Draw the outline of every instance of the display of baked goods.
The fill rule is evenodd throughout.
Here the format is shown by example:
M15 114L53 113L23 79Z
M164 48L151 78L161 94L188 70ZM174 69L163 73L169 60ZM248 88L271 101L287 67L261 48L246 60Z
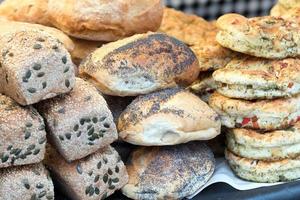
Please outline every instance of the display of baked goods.
M147 94L158 90L178 86L176 85L186 86L192 83L198 77L199 71L199 63L194 53L182 42L165 34L151 32L146 34L138 34L131 37L104 45L89 55L81 64L79 68L79 75L90 81L104 94L115 96L136 96L142 94Z
M214 156L224 158L237 176L248 181L265 182L291 181L300 178L300 131L300 36L300 1L280 0L272 10L270 16L247 18L238 14L226 14L215 21L209 22L200 17L164 7L162 0L116 0L110 1L80 0L5 0L0 7L0 200L44 200L59 199L53 186L70 200L96 200L108 198L118 191L129 198L137 200L154 199L182 199L197 193L213 175L216 166Z
M177 146L157 147L140 147L132 152L128 161L127 168L129 175L129 181L122 189L122 193L128 197L135 200L144 199L183 199L183 198L193 194L206 183L206 182L213 174L215 167L215 162L212 151L204 144L195 142L194 143L182 144Z

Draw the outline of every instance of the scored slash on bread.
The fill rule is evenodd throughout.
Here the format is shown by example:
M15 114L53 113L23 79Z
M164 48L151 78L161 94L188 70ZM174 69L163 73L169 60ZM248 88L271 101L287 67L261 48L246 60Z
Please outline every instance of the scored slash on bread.
M20 104L23 105L28 105L36 103L42 100L54 97L60 94L67 93L73 88L75 80L74 64L72 62L69 54L62 44L62 43L50 35L34 30L31 31L27 30L25 31L18 31L6 34L0 36L0 47L1 51L0 60L1 65L0 70L0 92L12 98Z
M50 146L48 146L45 162L46 165L52 173L54 179L59 185L62 190L62 192L72 199L81 200L95 200L104 199L112 194L117 190L123 187L128 181L128 175L125 166L117 152L110 146L108 146L85 158L68 163Z
M89 55L83 63L79 66L80 75L93 83L104 94L115 96L136 96L140 94L146 94L161 89L173 87L177 85L181 85L185 86L190 84L198 77L199 71L199 66L198 61L194 53L183 43L176 39L160 33L149 33L136 35L122 40L104 45Z
M108 145L117 139L117 132L115 124L114 124L112 115L104 99L91 84L77 77L74 89L68 94L48 100L37 105L38 110L45 119L46 125L48 130L50 141L58 150L66 160L71 161L82 158L98 150L99 149Z
M31 107L22 107L8 97L0 95L0 162L0 168L28 164L37 163L43 160L45 151L46 139L46 135L44 122L41 116L37 113L35 109Z

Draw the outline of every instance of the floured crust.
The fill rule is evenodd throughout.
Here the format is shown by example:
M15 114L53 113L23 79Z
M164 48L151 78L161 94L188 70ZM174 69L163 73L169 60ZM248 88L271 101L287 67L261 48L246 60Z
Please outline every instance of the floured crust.
M224 67L236 54L230 50L223 47L216 42L215 38L218 30L215 23L206 21L202 18L195 15L189 15L179 11L169 8L164 8L164 15L161 27L160 26L159 32L163 32L180 40L187 44L194 52L198 58L200 67L200 71L212 70Z
M115 124L114 124L112 115L105 100L91 84L81 79L76 78L76 83L74 89L69 93L63 96L58 97L42 102L37 105L38 110L44 118L48 128L49 137L54 145L66 160L71 161L80 159L110 144L116 140L118 136Z
M295 125L285 130L280 130L268 132L259 132L254 130L248 129L235 129L227 130L227 148L232 152L239 156L253 159L266 160L278 160L288 158L294 158L300 156L300 122L297 122Z
M298 59L289 58L281 60L268 60L250 57L245 57L243 58L235 59L228 63L226 67L218 70L213 73L213 78L218 84L218 92L224 95L232 98L253 99L270 99L280 97L290 97L300 92L300 60Z
M217 25L220 30L216 37L218 42L223 46L239 52L259 57L270 58L275 58L298 57L300 54L300 39L299 35L300 25L292 20L284 20L283 18L270 16L258 17L248 19L238 14L225 14L217 20Z
M268 182L270 183L284 181L289 181L298 179L300 176L300 159L299 157L292 159L285 159L283 160L270 162L266 161L261 161L239 157L227 150L225 152L225 156L231 168L236 174L238 176L243 179L255 182Z
M80 76L84 77L94 83L101 92L108 95L117 96L136 96L141 94L145 94L162 89L173 87L177 85L181 85L186 86L191 84L198 77L199 71L199 66L198 61L194 53L183 43L176 39L160 33L149 33L145 34L140 34L115 42L107 44L98 49L88 56L86 60L79 66Z
M128 142L134 144L147 146L158 145L171 145L189 142L195 140L206 140L211 139L220 134L220 122L218 117L208 106L192 93L176 88L168 89L142 96L140 96L133 101L120 116L118 123L119 137Z
M132 35L136 33L143 33L149 31L156 31L160 25L163 14L163 6L161 0L125 0L110 1L100 0L83 0L79 1L75 0L49 0L48 5L48 11L51 23L56 27L62 30L72 36L78 38L90 40L105 41L112 41Z
M237 99L231 99L220 94L216 92L211 96L209 101L209 105L218 113L221 118L222 124L223 125L229 128L241 128L249 128L267 130L283 129L288 127L296 123L300 118L300 95L295 96L290 98L283 98L281 99L269 100L249 101Z
M42 164L38 164L34 165L25 165L25 166L3 169L0 172L0 199L7 200L25 200L31 199L50 200L54 200L54 189L53 184L48 171L46 169Z
M129 183L122 188L122 193L128 197L134 199L156 199L160 200L165 199L183 199L183 198L193 194L207 182L213 173L215 167L215 163L213 155L210 149L204 143L191 143L182 145L165 147L140 147L132 153L127 165L129 176Z
M110 146L103 148L95 153L88 156L80 160L77 160L70 163L66 162L56 151L56 150L49 146L47 149L46 159L44 161L46 165L52 173L54 181L55 179L58 186L65 195L72 199L85 200L95 200L104 199L113 194L117 190L121 189L128 181L128 174L125 166L117 152Z

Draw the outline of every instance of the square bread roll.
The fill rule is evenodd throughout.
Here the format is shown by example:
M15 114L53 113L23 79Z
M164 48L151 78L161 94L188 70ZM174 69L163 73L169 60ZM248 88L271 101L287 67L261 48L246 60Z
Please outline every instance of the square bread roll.
M118 136L115 123L114 124L112 115L104 99L94 86L84 80L77 78L75 87L69 94L51 99L37 105L38 109L45 119L47 128L50 135L50 141L57 149L66 160L71 161L82 158L112 143Z
M21 107L14 101L10 98L3 95L0 95L0 162L0 168L28 164L37 163L43 160L45 151L46 137L45 127L44 122L41 116L37 113L35 109L31 107Z
M56 150L49 145L47 148L45 163L49 168L52 173L54 179L63 193L72 199L77 200L97 200L106 198L125 185L128 181L128 175L125 166L117 152L110 146L103 148L95 153L83 159L68 163L58 154Z
M37 164L35 165L31 165L4 169L0 171L0 199L3 200L54 200L54 189L53 184L48 172L45 167L41 164Z

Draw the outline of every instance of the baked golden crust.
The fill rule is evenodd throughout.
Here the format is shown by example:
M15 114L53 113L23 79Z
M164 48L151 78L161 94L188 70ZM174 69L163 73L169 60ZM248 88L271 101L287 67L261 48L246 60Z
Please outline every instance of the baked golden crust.
M169 8L164 8L164 15L161 27L160 26L159 32L163 32L180 40L187 44L194 52L198 58L200 67L200 71L212 70L224 67L236 54L230 50L223 47L216 42L215 38L218 30L214 22L207 22L202 18L195 15L189 15L179 11Z
M251 57L240 57L242 58L237 58L228 63L226 67L218 70L213 73L213 78L218 84L218 92L224 95L232 98L255 99L269 99L281 97L289 97L294 95L300 93L300 59L289 58L281 60L269 60Z
M236 174L238 176L246 180L257 182L273 182L288 181L298 179L300 176L300 157L292 159L285 159L277 161L270 162L266 161L262 161L240 157L227 150L225 152L225 156L231 168Z
M161 0L116 0L112 1L102 0L59 0L61 1L53 0L48 0L48 11L51 23L56 27L62 30L73 37L90 40L105 41L113 41L138 33L144 33L148 31L155 31L159 28L163 14L163 5Z
M300 54L300 39L299 34L300 28L299 24L291 20L284 20L283 18L270 16L258 17L248 19L238 14L225 14L217 20L217 25L220 30L217 36L217 41L223 46L239 52L259 57L270 58L275 58L298 57Z
M47 26L51 26L48 15L48 0L6 0L1 3L0 8L0 15L4 16L11 20L17 21L21 21L25 22L42 24Z
M129 174L129 183L122 188L122 193L132 199L183 199L183 198L193 194L207 182L213 173L215 166L215 162L212 151L203 143L190 143L176 146L162 147L140 147L136 150L132 152L127 165L127 169Z
M150 33L144 34L140 34L115 42L107 44L98 49L88 56L86 60L80 66L80 75L92 81L101 92L108 95L119 96L136 96L140 94L145 94L162 89L173 87L177 85L187 86L197 79L199 72L199 66L198 61L194 53L183 43L176 39L160 33Z
M73 38L72 39L72 40L74 44L74 49L71 51L70 51L72 58L73 62L78 65L80 64L82 60L84 60L87 56L98 48L100 48L106 42L92 41L84 40Z
M285 98L270 100L249 101L237 99L231 99L220 94L216 92L211 96L209 101L209 105L218 113L221 118L222 125L223 125L229 128L241 128L239 127L267 130L283 129L288 127L296 123L300 118L300 95L295 96L290 98Z
M192 93L178 88L171 89L168 89L142 96L137 97L125 110L121 115L118 122L119 136L124 140L130 143L139 145L150 146L155 145L159 146L164 145L171 145L189 142L195 140L206 140L211 139L220 134L220 122L216 113L205 103Z

